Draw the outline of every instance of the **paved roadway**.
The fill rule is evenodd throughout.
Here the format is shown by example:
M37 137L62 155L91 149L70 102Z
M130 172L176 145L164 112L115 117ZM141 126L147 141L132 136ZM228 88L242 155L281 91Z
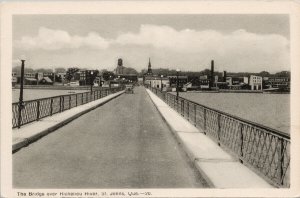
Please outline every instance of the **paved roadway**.
M181 188L191 188L206 187L206 184L188 160L187 156L183 152L151 101L144 88L137 87L134 94L125 94L88 113L27 147L13 154L13 186L19 188Z

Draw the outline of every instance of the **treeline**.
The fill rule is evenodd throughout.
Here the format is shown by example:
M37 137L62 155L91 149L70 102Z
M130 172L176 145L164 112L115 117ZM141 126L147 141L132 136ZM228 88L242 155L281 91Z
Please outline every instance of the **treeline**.
M290 71L282 71L274 73L270 73L266 71L262 71L257 73L253 72L227 72L227 76L245 76L256 75L266 77L273 77L271 76L278 77L290 77L291 75ZM204 75L210 76L210 72L209 68L198 72L190 71L180 71L180 75L182 75L192 77L198 77ZM174 77L177 73L175 69L169 70L171 69L166 69L161 68L157 69L152 69L152 73L155 75L171 76L174 75ZM214 70L214 75L216 75L220 77L223 76L223 72L215 71ZM138 74L141 76L147 72L147 71L148 70L144 69Z

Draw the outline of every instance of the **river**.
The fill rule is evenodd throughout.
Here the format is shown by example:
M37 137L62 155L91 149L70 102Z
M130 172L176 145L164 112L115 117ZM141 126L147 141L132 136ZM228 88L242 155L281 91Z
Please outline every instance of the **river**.
M186 92L184 93L180 92L180 96L203 105L246 119L278 130L286 133L290 133L290 94L273 94L251 93L203 93L205 92L198 93Z
M67 95L76 93L80 93L90 91L88 90L62 90L44 89L24 89L23 91L23 95L24 101L50 97L62 95ZM12 102L18 102L20 90L18 89L12 89Z

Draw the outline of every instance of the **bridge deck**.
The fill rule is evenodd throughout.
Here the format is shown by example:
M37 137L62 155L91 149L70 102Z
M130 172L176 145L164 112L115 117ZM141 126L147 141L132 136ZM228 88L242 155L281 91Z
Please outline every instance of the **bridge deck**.
M186 188L205 187L205 183L201 177L188 161L185 154L180 149L171 132L160 116L143 87L135 88L135 94L124 94L119 97L81 117L23 149L13 155L13 186L19 188L168 188Z

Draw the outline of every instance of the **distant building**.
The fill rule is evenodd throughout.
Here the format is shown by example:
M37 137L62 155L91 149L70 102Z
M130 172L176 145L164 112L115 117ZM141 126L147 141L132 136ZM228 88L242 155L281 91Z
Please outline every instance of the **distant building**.
M94 76L95 80L94 78L94 84L95 82L97 77L100 77L99 74L98 70L80 70L79 72L75 73L74 77L72 81L75 82L73 81L78 81L80 86L84 86L92 84L91 83L90 81L91 75L95 75L97 73L98 73L96 77ZM91 74L92 72L93 74Z
M137 74L119 74L117 77L117 78L125 80L131 82L129 83L134 83L138 81L138 77Z
M147 72L143 75L146 76L153 76L151 65L151 62L149 57L148 68Z
M170 82L168 77L152 76L145 76L145 79L144 84L145 84L154 88L159 88L159 89L167 87L170 87Z
M249 83L250 87L251 85L251 90L262 90L262 84L263 78L261 76L251 75L250 74Z
M14 87L17 83L18 82L17 77L17 73L16 72L12 72L12 87Z
M178 83L179 87L183 87L184 85L188 83L188 77L186 76L178 76ZM170 87L177 87L177 76L168 76L170 85Z
M209 89L210 85L210 80L207 75L203 75L199 77L200 87L202 89Z
M116 75L120 75L124 74L125 67L123 65L123 61L120 57L118 60L117 68L115 69L115 73Z
M266 80L266 84L270 86L271 87L275 88L279 88L283 87L290 88L290 77L270 77Z

